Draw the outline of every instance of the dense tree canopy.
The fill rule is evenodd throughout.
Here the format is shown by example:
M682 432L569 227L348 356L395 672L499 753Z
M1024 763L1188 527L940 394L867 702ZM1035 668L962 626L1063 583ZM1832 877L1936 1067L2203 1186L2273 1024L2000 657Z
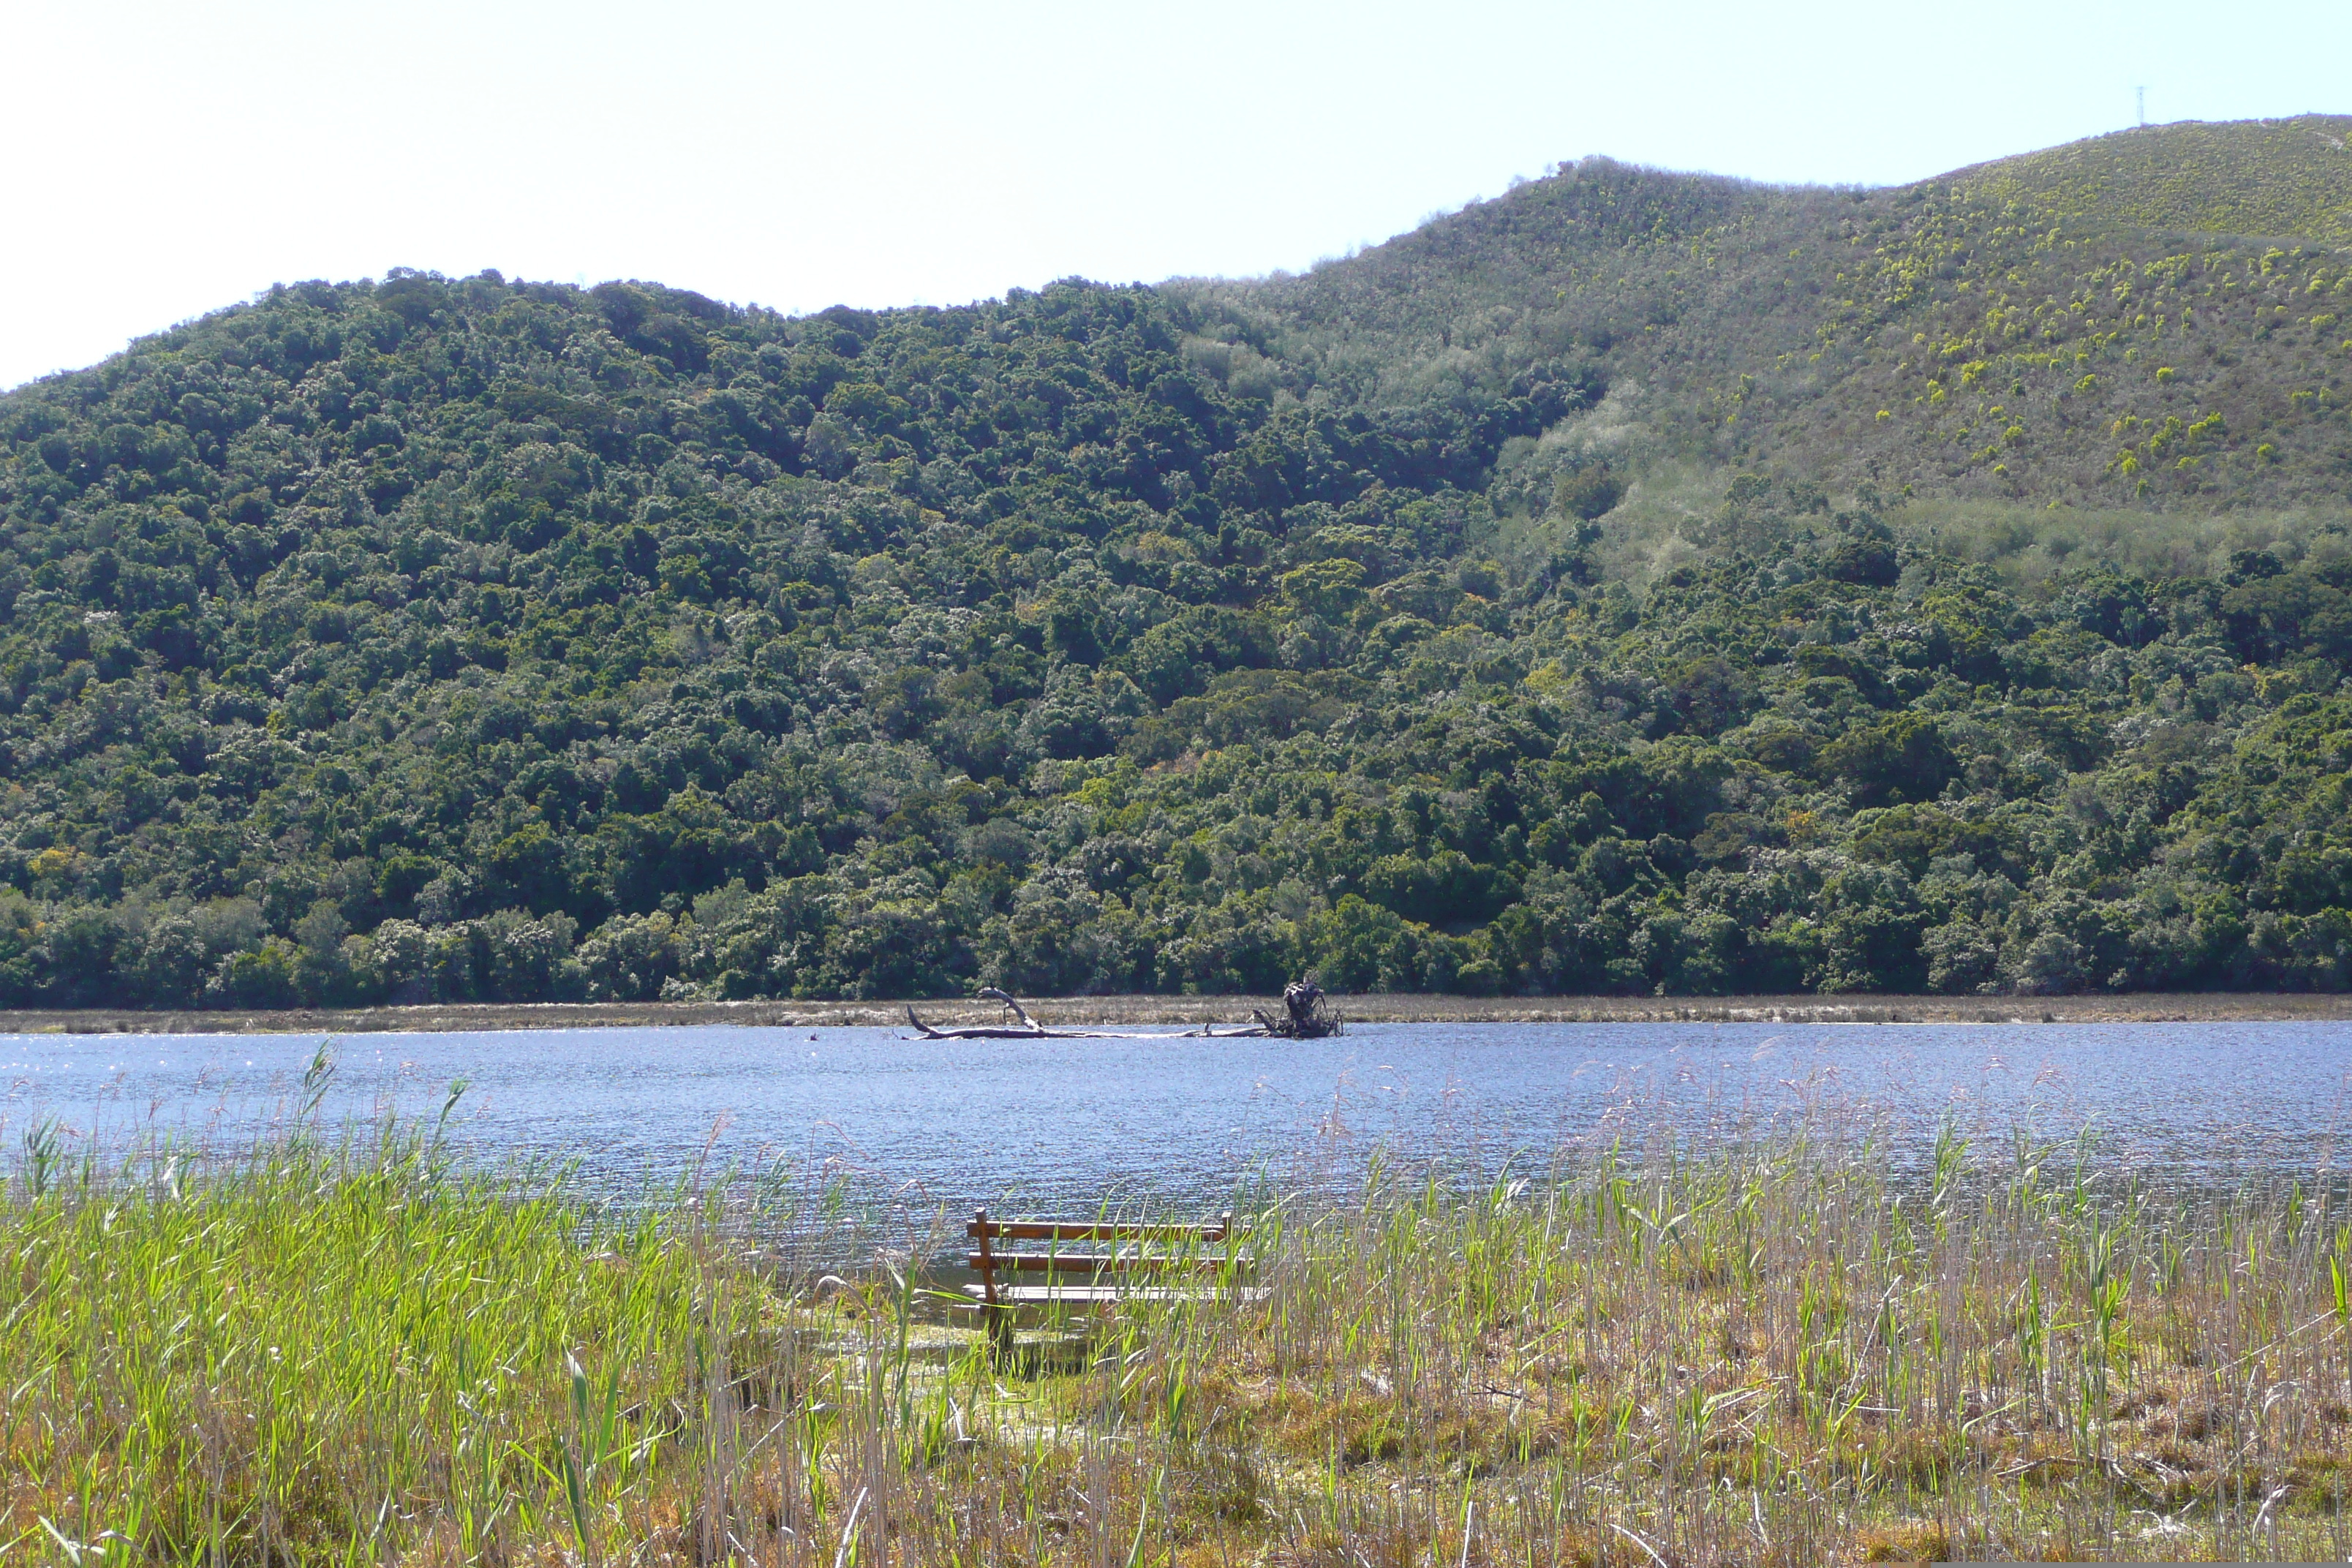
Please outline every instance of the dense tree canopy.
M396 271L382 282L288 287L0 399L0 1004L266 1005L434 997L897 996L968 990L1267 990L1308 971L1332 987L1549 992L2340 986L2351 981L2352 533L2312 500L2346 494L2344 406L2313 336L2344 286L2334 255L2210 243L2185 262L2100 259L2098 303L2037 313L2032 339L1919 247L1965 226L1969 258L2089 254L1943 195L1779 193L1589 165L1310 278L1236 288L1055 286L969 308L777 317L646 284L569 288ZM1761 310L1753 291L1784 230L1828 205L1823 255L1873 236L1847 363L1834 382L1758 361L1753 401L1721 403L1726 348L1668 353L1635 320L1594 312L1646 278L1667 288L1700 233L1739 277L1713 318L1838 349L1815 319ZM1925 502L2015 480L1926 429L1948 397L2000 454L2043 453L2049 499L2106 484L2137 506L2305 503L2246 544L2154 570L2126 550L2075 550L2021 508L1997 551L1963 542ZM1463 279L1521 289L1534 241L1472 245L1471 219L1541 233L1600 280L1498 318ZM1709 494L1638 574L1610 553L1662 464L1698 464ZM2158 368L2120 325L2187 289L2222 351ZM2106 472L2075 474L2083 408L2143 369L2171 415L2099 409ZM1868 464L1755 414L1802 405L1882 442ZM1640 441L1610 444L1612 413L1664 390ZM2046 428L2033 414L2027 372L2065 381Z

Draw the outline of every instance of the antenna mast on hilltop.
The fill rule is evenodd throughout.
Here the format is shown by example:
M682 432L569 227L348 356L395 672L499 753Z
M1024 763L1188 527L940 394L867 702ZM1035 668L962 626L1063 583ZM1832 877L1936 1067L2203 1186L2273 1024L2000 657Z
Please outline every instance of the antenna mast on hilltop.
M2147 123L2146 112L2146 86L2136 87L2137 112L2138 127L2145 128Z

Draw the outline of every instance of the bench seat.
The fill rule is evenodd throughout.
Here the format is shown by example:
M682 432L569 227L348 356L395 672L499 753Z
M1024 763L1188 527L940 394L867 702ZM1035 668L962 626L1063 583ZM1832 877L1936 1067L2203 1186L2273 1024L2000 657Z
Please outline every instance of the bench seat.
M1265 1289L1244 1281L1256 1268L1256 1259L1244 1247L1230 1211L1209 1225L1123 1224L1113 1221L993 1220L982 1209L965 1229L975 1247L966 1258L979 1280L961 1289L1000 1344L1009 1344L1015 1313L1023 1309L1068 1309L1099 1313L1124 1302L1176 1303L1223 1300L1247 1303L1265 1300ZM1024 1275L1039 1279L1037 1283L1013 1283Z

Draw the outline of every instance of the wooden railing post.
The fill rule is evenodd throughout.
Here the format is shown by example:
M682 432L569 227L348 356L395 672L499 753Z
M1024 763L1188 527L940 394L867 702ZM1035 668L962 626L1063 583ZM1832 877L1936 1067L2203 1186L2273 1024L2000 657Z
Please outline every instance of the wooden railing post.
M983 1315L991 1342L1001 1350L1009 1348L1012 1338L1012 1321L1010 1310L1000 1304L997 1293L991 1226L987 1211L983 1208L977 1210L971 1230L978 1243L979 1264L983 1291Z

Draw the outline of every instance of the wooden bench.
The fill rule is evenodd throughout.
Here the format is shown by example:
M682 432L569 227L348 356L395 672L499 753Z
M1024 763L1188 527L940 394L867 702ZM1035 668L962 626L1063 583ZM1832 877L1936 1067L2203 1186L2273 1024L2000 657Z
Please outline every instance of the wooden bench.
M1121 1301L1202 1300L1227 1296L1256 1300L1264 1290L1236 1284L1236 1276L1253 1268L1254 1259L1235 1250L1236 1233L1230 1210L1209 1225L1119 1224L1098 1222L993 1221L982 1208L965 1227L975 1245L967 1260L980 1279L965 1288L995 1338L1009 1335L1014 1310L1022 1307L1068 1308L1099 1312ZM1017 1285L998 1276L1042 1276L1041 1283ZM1063 1243L1091 1244L1084 1250L1062 1251Z

